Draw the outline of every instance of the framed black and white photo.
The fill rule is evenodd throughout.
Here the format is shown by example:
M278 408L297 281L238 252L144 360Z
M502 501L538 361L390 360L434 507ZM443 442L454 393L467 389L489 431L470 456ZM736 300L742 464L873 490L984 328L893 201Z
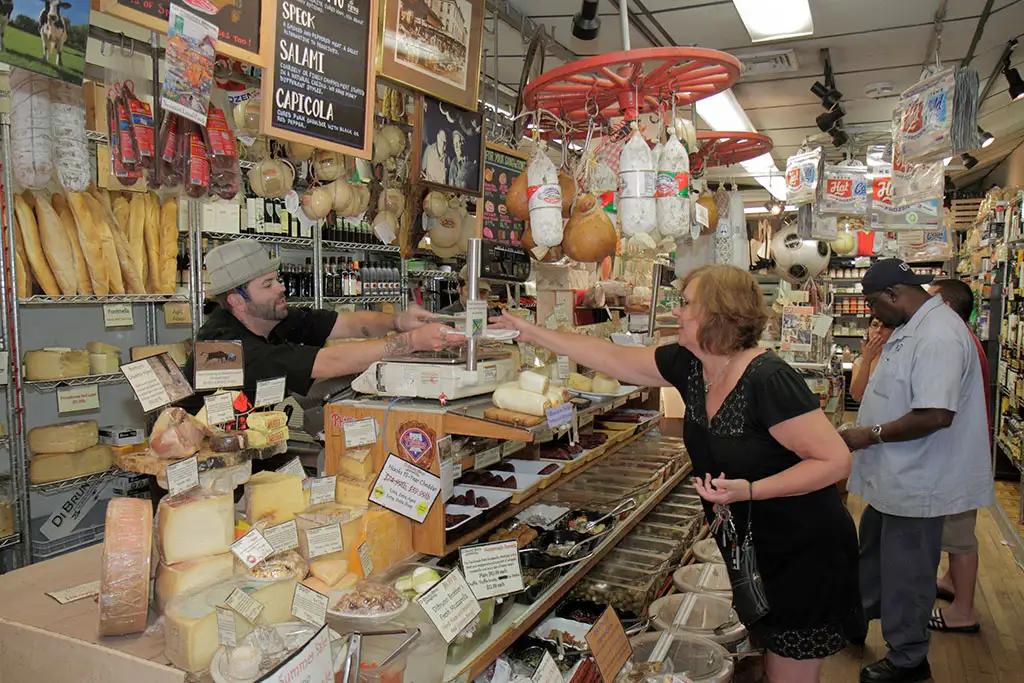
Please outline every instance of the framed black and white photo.
M417 108L413 164L416 169L416 177L420 182L463 193L478 195L482 192L482 179L484 140L482 114L476 111L468 111L429 96L424 95L417 98Z

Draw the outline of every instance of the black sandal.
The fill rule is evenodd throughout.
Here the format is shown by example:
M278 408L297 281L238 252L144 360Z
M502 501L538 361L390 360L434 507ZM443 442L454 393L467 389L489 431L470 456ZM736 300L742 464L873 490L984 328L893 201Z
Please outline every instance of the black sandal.
M928 628L935 631L947 633L977 634L980 630L980 624L976 623L972 625L952 627L946 624L941 608L934 608L932 615L928 622Z

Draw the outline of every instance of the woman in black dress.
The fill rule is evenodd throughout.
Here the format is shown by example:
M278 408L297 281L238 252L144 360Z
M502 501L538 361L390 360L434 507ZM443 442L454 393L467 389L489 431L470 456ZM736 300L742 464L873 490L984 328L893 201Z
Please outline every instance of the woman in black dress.
M858 550L855 526L834 484L848 475L852 464L849 450L819 407L819 402L800 375L779 357L756 347L766 322L760 289L751 274L731 266L719 265L697 268L684 278L682 303L676 312L679 322L679 343L654 348L618 346L604 340L540 328L506 313L492 322L497 327L520 330L520 342L537 344L630 384L677 387L686 405L684 436L709 523L715 518L712 504L729 504L739 539L746 535L748 512L752 507L755 550L769 611L748 627L767 652L766 671L770 683L818 683L822 659L843 649L850 638L863 638L857 572ZM717 536L727 564L732 549Z

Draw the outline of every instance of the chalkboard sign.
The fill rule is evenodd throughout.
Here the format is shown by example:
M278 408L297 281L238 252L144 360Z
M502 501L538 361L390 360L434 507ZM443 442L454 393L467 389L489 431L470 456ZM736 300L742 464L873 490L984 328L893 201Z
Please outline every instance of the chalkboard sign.
M377 30L377 7L380 3L375 0L282 0L265 8L263 22L273 49L262 79L261 133L367 159L372 157L373 112L375 77L374 54Z
M217 52L236 59L262 66L264 58L261 52L260 30L262 9L260 0L214 0L210 2L190 3L184 0L183 4L218 27L219 32ZM100 0L99 9L104 12L161 33L167 34L171 0Z
M524 225L509 212L505 204L507 194L514 180L522 173L526 172L527 160L524 156L504 146L489 143L485 149L484 184L483 238L503 244L520 245Z

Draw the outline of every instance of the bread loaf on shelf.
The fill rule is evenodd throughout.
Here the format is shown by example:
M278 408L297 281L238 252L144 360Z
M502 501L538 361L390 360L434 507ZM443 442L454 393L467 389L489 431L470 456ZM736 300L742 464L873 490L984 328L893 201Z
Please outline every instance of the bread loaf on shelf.
M129 222L121 228L127 237L132 259L138 271L142 284L141 292L146 292L147 272L147 257L145 241L145 227L149 211L149 204L148 193L135 193L129 203Z
M75 272L77 283L78 294L88 295L93 293L87 264L79 240L77 223L65 197L60 193L54 193L51 200L53 207L59 218L66 234L73 254Z
M41 244L48 263L63 295L74 295L78 293L74 257L66 231L47 197L39 192L31 192L33 207L35 211Z
M42 247L36 219L29 202L22 195L14 195L14 206L17 230L21 237L25 247L26 257L34 278L39 284L45 295L55 296L60 295L60 288L49 266Z
M97 295L106 295L110 293L110 277L102 241L101 233L92 217L87 201L88 193L68 192L69 204L77 223L79 243L84 255L88 269L92 292Z
M125 285L114 240L113 230L117 229L105 218L106 214L100 201L96 195L86 192L83 196L84 201L101 246L102 258L106 265L110 294L126 294Z
M160 293L174 294L176 287L178 244L178 204L176 198L170 197L165 201L160 210L159 241L160 280L161 284Z
M162 285L160 225L161 210L159 199L155 193L151 192L146 195L147 199L146 203L147 213L144 228L144 258L146 265L146 275L147 291L151 293L162 293Z

